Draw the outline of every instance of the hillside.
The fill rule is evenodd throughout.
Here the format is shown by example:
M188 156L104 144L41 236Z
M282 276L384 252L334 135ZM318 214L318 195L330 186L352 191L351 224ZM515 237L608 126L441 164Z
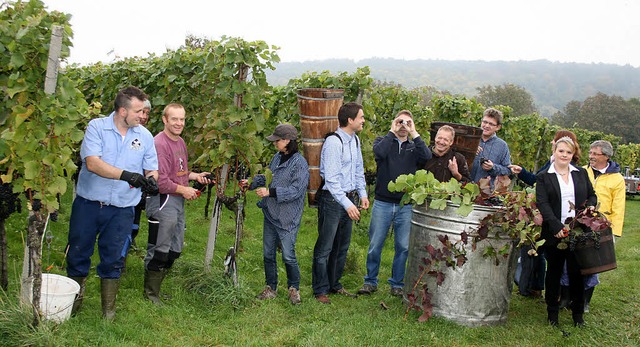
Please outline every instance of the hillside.
M640 69L629 65L566 63L551 62L546 60L509 62L503 61L455 61L433 60L405 60L375 58L357 61L343 59L301 62L287 62L276 64L276 70L268 73L269 83L273 85L286 85L289 79L297 77L308 71L354 72L357 67L370 66L371 76L376 80L398 83L408 88L423 86L431 86L457 94L472 96L476 95L478 87L486 85L500 85L504 83L512 83L523 87L530 92L541 114L549 117L572 100L580 101L599 92L609 95L617 95L626 99L640 97Z

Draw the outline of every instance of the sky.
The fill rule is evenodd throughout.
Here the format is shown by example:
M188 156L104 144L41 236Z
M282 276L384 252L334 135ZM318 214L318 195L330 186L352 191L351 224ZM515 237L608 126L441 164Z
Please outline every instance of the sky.
M188 34L217 40L223 36L240 37L248 41L260 40L279 47L278 54L282 62L336 59L396 58L405 59L511 61L544 59L557 62L600 63L640 66L640 0L422 0L365 1L357 0L239 0L44 0L48 9L72 14L71 23L74 35L69 63L91 64L99 61L110 62L120 58L158 54L180 47Z

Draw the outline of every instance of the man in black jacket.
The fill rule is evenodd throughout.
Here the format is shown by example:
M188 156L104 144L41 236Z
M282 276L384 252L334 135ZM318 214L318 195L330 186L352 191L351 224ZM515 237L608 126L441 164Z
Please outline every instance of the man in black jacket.
M435 178L441 182L447 182L452 178L462 182L471 182L470 175L466 159L463 154L454 151L451 148L454 142L455 134L455 129L448 125L443 125L437 131L434 144L431 148L434 157L425 164L425 169L433 173Z
M403 193L391 193L387 188L389 182L395 180L399 175L415 173L419 168L423 167L426 161L431 158L431 153L416 130L411 111L404 110L399 112L393 121L390 130L386 136L376 138L373 146L377 167L377 174L375 196L369 230L370 243L367 256L367 274L364 278L364 285L357 293L362 294L370 294L377 290L378 275L382 249L390 227L393 222L395 253L392 268L392 274L388 281L391 286L391 294L395 296L401 296L408 253L411 216L411 205L399 206Z

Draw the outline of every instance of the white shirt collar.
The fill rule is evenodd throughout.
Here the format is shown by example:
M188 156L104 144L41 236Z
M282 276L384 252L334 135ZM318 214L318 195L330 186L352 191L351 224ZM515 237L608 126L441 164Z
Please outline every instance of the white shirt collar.
M552 163L549 168L549 173L557 173L557 170L556 172L555 167ZM578 169L572 165L570 163L569 168L569 172L578 171Z

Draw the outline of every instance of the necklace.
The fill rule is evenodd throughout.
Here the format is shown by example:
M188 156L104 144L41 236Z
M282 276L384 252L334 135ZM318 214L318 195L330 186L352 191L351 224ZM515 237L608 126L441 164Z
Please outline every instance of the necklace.
M569 172L564 173L560 173L558 172L559 175L564 176L568 175Z

